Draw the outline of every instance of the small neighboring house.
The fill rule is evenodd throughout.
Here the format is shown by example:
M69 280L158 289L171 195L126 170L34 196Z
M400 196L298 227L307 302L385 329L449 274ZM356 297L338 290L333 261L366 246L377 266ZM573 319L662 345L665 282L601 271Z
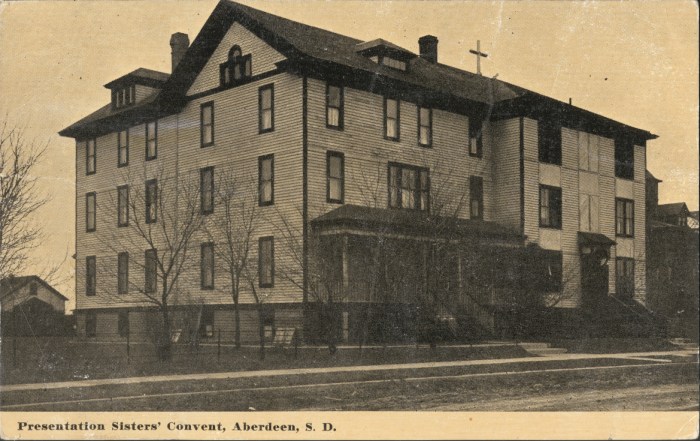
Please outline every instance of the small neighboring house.
M648 289L647 306L655 313L662 316L667 322L670 336L686 337L697 339L698 334L699 284L698 262L699 252L699 236L697 227L693 228L691 222L692 218L687 206L684 202L659 205L657 200L648 200L647 211L647 285ZM647 195L654 194L658 195L658 185L661 181L647 173Z
M69 299L63 295L37 275L17 277L8 277L0 281L0 308L2 312L2 335L19 335L23 336L38 335L65 335L70 328L69 320L65 313L65 304Z

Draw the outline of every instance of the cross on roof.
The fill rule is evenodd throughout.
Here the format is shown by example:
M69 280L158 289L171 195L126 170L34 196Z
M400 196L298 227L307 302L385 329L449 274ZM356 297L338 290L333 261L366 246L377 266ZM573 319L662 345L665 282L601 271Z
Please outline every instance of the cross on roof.
M477 74L481 76L481 65L480 61L482 57L487 59L488 55L489 54L480 51L480 40L477 40L477 49L475 50L471 49L469 52L477 56Z

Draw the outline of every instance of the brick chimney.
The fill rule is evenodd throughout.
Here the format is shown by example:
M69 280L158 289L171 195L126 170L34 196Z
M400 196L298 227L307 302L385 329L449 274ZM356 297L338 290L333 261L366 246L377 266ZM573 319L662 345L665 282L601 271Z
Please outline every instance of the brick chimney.
M173 73L175 69L184 56L190 44L188 36L189 35L179 32L172 34L170 41L171 50L172 68Z
M420 56L426 60L432 63L437 63L438 59L438 41L437 37L430 35L426 35L418 39L419 46Z

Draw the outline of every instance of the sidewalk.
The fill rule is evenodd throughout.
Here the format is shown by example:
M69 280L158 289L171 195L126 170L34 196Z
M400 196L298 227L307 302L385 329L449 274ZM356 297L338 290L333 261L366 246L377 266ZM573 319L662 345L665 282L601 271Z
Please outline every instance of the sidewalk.
M530 357L503 359L492 359L396 364L288 369L189 374L102 379L47 383L17 384L0 386L0 393L21 391L92 387L96 386L181 381L224 380L245 378L290 376L350 372L368 372L394 370L424 369L448 367L498 365L520 363L538 363L558 361L607 359L623 359L668 363L672 361L662 357L672 356L681 357L699 354L697 350L676 350L674 351L661 351L606 354L555 354L543 357Z

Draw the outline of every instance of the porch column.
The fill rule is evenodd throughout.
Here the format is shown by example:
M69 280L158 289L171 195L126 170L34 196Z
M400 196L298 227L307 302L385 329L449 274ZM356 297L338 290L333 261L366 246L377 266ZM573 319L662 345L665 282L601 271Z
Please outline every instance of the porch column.
M349 268L348 245L348 238L345 234L342 238L342 283L343 291L349 287Z

